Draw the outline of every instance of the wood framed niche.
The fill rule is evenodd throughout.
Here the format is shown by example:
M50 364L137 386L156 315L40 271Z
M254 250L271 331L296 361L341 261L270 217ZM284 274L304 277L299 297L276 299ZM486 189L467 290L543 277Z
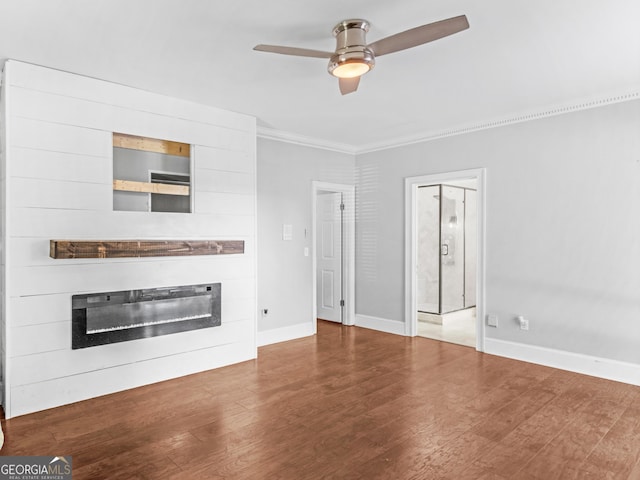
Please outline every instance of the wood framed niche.
M113 132L113 211L192 213L193 204L193 191L191 146L185 143Z

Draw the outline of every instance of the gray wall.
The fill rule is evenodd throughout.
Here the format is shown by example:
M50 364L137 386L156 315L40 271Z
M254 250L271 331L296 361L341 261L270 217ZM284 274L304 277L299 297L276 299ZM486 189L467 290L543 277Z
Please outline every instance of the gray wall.
M355 158L351 155L259 138L257 148L258 257L258 309L268 308L269 314L265 317L258 316L258 332L310 322L312 310L312 181L318 181L354 185ZM282 239L282 224L293 225L293 238L290 242ZM309 247L309 257L304 256L304 247Z
M487 285L487 312L500 315L499 329L486 329L490 337L640 364L640 185L640 101L636 100L578 112L357 156L356 313L404 322L404 177L483 167L487 168ZM513 318L520 313L530 319L530 331L520 331Z

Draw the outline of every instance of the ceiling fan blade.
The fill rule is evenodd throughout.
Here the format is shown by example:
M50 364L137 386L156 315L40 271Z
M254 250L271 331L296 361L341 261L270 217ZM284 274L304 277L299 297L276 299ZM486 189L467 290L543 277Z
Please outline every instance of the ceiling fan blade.
M372 43L368 47L378 56L403 50L436 40L457 33L470 27L466 15L461 15L454 17L414 28L382 39Z
M357 89L360 81L360 77L355 77L353 78L339 78L339 86L341 94L344 95L355 92Z
M260 44L255 46L253 50L281 54L290 55L307 57L322 58L329 58L335 53L331 52L327 52L316 50L292 47L283 46L267 45Z

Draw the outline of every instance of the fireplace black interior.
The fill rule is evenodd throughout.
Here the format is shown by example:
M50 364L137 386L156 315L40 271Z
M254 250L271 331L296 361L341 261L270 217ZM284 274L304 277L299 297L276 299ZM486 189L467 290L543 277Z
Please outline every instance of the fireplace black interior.
M72 348L76 349L192 330L217 326L221 325L221 283L195 285L72 295Z

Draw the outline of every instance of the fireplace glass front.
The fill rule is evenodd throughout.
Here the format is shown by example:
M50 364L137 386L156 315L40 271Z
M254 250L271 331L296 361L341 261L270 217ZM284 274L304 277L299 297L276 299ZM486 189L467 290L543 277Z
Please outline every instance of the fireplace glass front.
M120 291L72 295L72 348L76 349L192 330L217 326L221 325L221 283Z

